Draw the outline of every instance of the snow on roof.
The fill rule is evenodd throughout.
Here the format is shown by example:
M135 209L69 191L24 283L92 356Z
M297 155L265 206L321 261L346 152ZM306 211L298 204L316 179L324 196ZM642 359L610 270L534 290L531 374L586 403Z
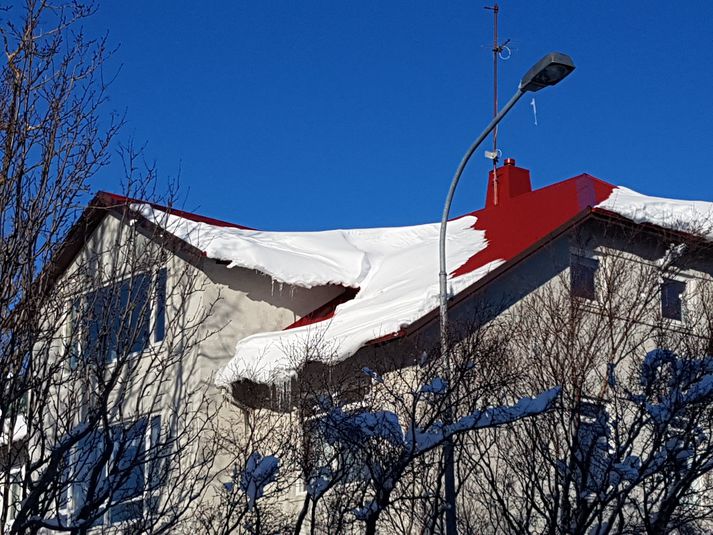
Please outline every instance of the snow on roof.
M662 227L705 237L713 240L713 203L705 201L678 200L644 195L624 187L617 187L605 201L598 204L596 208L614 212L637 223L648 223Z
M319 344L322 353L343 360L373 340L397 333L438 307L438 223L406 227L300 232L270 232L220 226L167 213L149 204L134 204L133 208L168 231L206 253L207 257L229 262L229 267L238 266L263 272L277 281L309 288L317 285L336 284L359 289L354 298L339 304L330 319L279 331L254 334L238 341L234 358L217 374L216 384L222 387L243 378L268 384L292 373L299 364L294 357ZM490 207L451 221L448 227L447 260L450 295L457 294L499 266L523 252L588 208L615 213L639 223L646 223L697 233L713 218L713 203L681 201L645 196L626 188L618 188L588 175L579 176L514 197L501 206Z
M337 284L360 289L354 298L337 306L334 316L327 321L276 332L258 333L238 342L234 359L217 375L216 384L223 386L243 377L260 382L269 382L289 374L294 367L291 352L297 348L304 348L320 341L321 349L333 352L335 356L345 358L373 339L394 333L425 315L438 304L438 250L439 224L389 228L339 230L316 232L272 232L220 227L193 221L159 211L147 205L133 206L147 218L206 253L207 257L230 262L229 267L238 266L263 272L277 281L308 288L316 285ZM474 229L475 217L465 216L449 223L447 250L447 267L451 272L487 245L483 231ZM491 262L468 274L450 281L452 293L458 293L502 262Z

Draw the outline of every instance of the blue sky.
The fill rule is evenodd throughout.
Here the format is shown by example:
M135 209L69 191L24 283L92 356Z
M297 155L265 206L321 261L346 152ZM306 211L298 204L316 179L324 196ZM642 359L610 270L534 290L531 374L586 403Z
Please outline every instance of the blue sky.
M110 42L119 47L106 69L122 68L110 91L108 108L127 113L127 125L120 137L148 143L145 154L156 162L164 179L180 174L185 208L262 229L297 230L412 224L437 220L453 173L465 149L489 121L492 110L491 16L480 1L339 1L167 2L127 0L103 3L89 25L92 31L108 30ZM501 63L501 102L512 96L521 75L544 53L557 49L572 55L578 69L560 85L535 94L539 125L535 126L528 96L504 119L499 136L503 153L531 170L535 188L585 172L651 195L713 200L713 183L708 174L713 142L713 29L713 2L585 1L521 2L501 1L500 36L511 39L512 58ZM479 152L472 161L455 196L454 214L482 207L489 162ZM95 188L119 191L119 166L103 169Z

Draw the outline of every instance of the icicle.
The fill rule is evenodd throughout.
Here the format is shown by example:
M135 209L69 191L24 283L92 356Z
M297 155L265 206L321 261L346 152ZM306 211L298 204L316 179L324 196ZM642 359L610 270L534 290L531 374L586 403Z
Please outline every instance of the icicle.
M291 402L291 377L281 377L272 384L271 391L272 394L271 399L273 409L280 411L285 410L289 410Z

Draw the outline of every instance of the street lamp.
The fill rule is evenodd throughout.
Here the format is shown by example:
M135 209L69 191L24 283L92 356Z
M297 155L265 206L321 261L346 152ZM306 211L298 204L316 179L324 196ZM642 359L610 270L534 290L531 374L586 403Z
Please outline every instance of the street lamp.
M445 358L448 388L450 393L451 366L448 343L448 309L446 254L446 241L447 223L455 190L465 167L475 151L495 127L526 92L536 92L545 87L557 84L574 70L574 63L568 55L553 51L545 56L528 70L521 80L515 94L497 114L466 152L460 163L452 180L446 199L441 221L439 243L439 267L440 335L441 353ZM445 495L446 509L446 535L456 535L455 479L453 443L449 436L444 445ZM446 405L445 424L451 423L452 417L450 401Z

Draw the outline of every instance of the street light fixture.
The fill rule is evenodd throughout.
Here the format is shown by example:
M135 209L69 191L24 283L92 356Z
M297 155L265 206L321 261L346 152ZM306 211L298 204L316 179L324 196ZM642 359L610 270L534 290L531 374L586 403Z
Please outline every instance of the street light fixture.
M545 87L555 85L572 72L575 67L570 57L562 53L552 52L544 57L526 72L519 85L519 90L526 92L535 92Z
M545 56L528 70L521 80L516 93L497 114L466 152L457 169L450 186L446 199L441 221L439 241L439 289L440 311L440 335L441 353L445 358L448 392L450 396L451 366L448 339L448 296L446 262L446 239L447 223L455 190L466 165L473 154L484 140L523 95L527 92L536 92L545 87L557 84L575 69L574 63L568 55L553 51ZM453 442L449 436L444 443L444 467L446 514L446 535L457 535L456 512L454 460ZM450 401L446 405L445 424L453 423Z

